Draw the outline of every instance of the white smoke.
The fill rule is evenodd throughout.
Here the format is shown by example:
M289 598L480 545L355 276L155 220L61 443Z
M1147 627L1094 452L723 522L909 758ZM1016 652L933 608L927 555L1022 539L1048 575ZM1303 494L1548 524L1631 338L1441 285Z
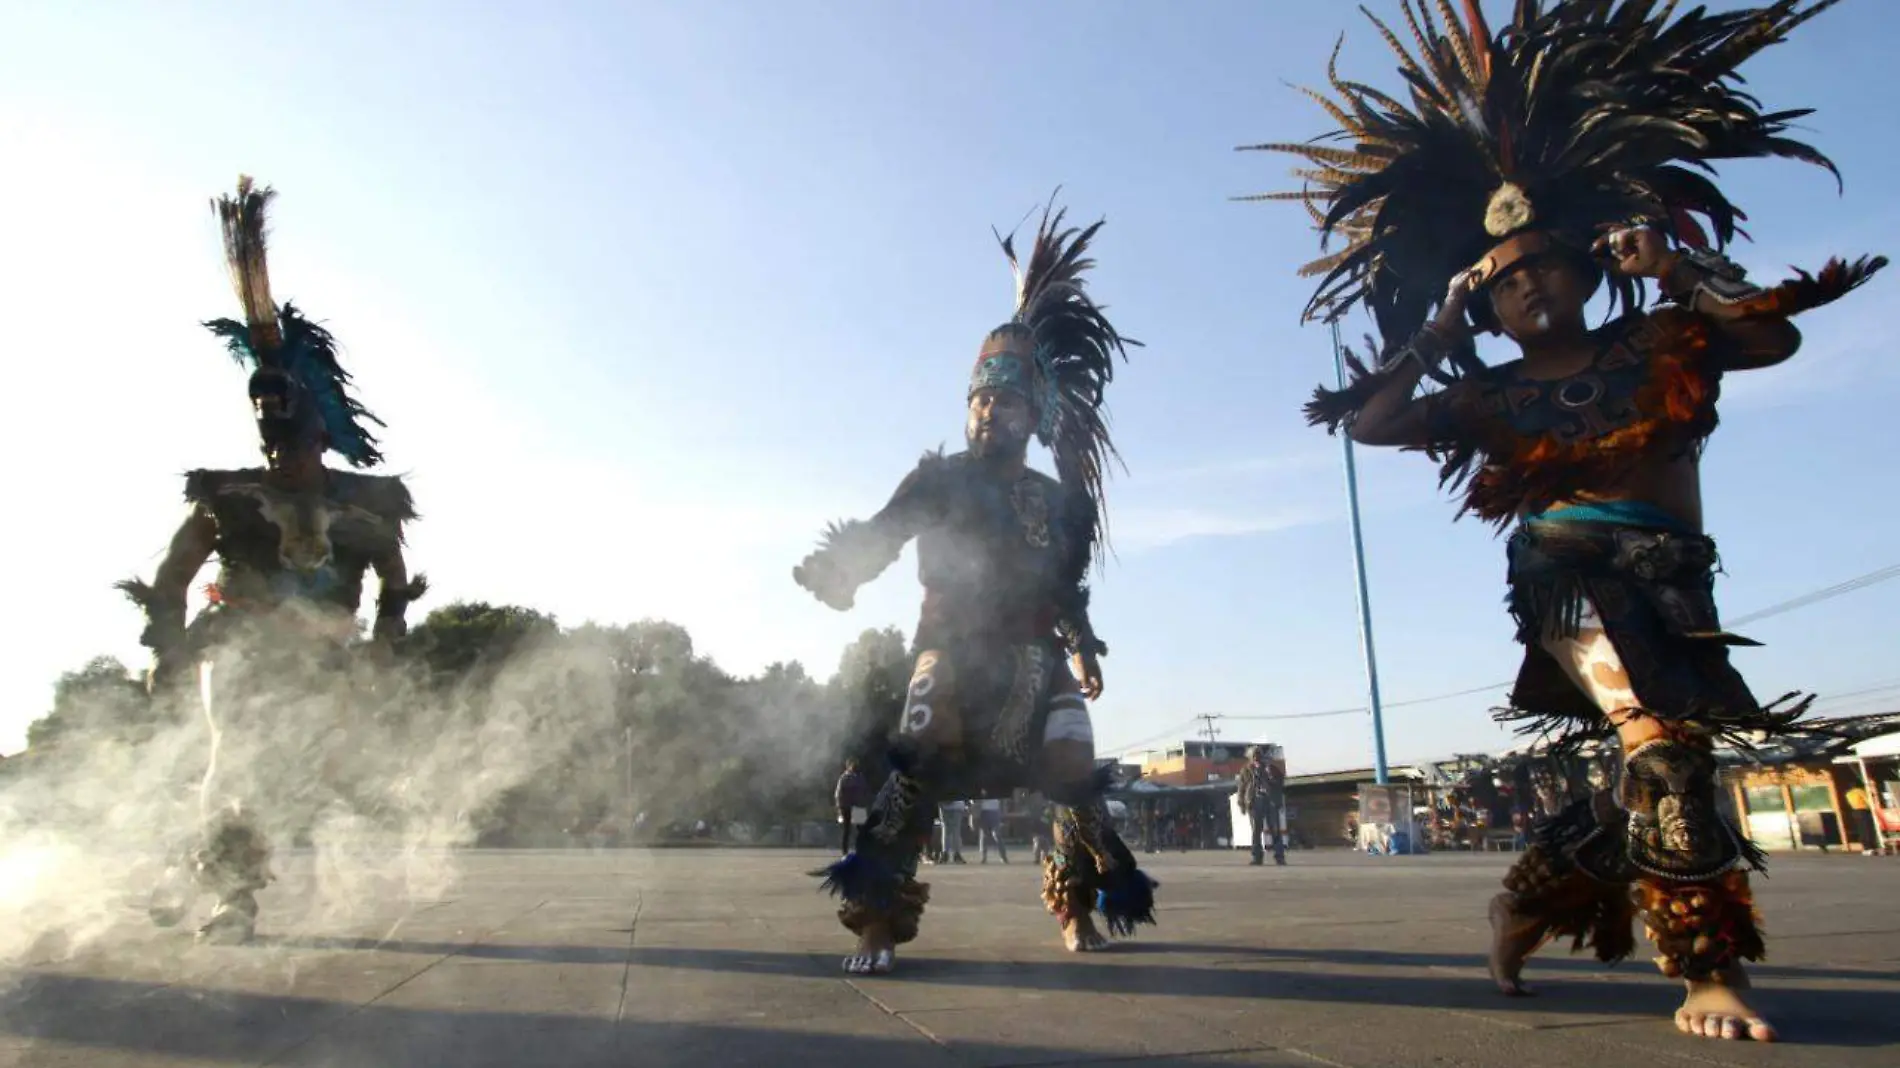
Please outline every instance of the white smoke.
M168 861L200 844L203 815L237 800L271 840L278 882L260 893L259 942L241 966L295 974L294 951L370 928L378 933L398 929L408 915L457 892L463 869L460 851L476 844L485 812L518 787L534 782L541 796L602 796L654 806L664 819L666 798L691 795L706 774L667 733L629 724L628 704L680 693L662 672L641 676L656 695L628 697L626 651L609 645L610 630L588 629L526 642L499 664L450 687L431 683L417 666L357 656L347 667L311 665L285 672L281 658L220 659L211 673L209 718L197 692L180 693L156 731L72 740L30 760L0 783L0 946L0 970L35 969L95 952L162 970L173 966L214 903L205 893L176 927L157 929L147 911ZM732 757L764 756L762 775L781 784L835 771L845 718L836 707L774 698L769 685L713 687L727 707L687 709L698 720L722 721ZM216 767L209 763L216 722Z

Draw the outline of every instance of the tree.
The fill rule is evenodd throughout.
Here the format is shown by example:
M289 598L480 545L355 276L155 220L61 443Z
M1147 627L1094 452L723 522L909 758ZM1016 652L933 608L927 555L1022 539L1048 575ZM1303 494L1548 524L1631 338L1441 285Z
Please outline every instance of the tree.
M426 666L432 675L442 681L466 681L471 675L489 672L510 657L540 641L552 639L561 632L554 617L530 608L481 602L457 602L430 612L404 639L403 651Z
M593 835L644 811L655 828L676 822L744 820L762 829L828 816L832 784L846 756L860 757L868 774L881 778L886 741L902 712L911 665L903 634L894 628L867 631L843 651L836 674L822 685L797 661L775 662L751 678L737 679L697 651L686 628L663 620L561 629L553 616L525 606L460 601L429 613L399 644L401 670L382 672L355 699L388 732L361 758L370 781L381 781L413 753L425 753L433 763L412 786L428 795L385 804L392 819L406 806L433 804L439 789L462 799L487 844L554 843L570 835ZM155 706L120 662L102 657L60 678L52 711L29 728L29 743L38 748L78 736L141 739L157 725Z
M740 758L724 791L748 817L762 824L776 824L799 818L824 818L829 811L831 787L850 725L847 712L828 689L812 679L798 662L770 664L761 674L740 684L740 701L743 729L736 752Z
M845 755L858 758L868 774L881 778L889 737L896 728L904 710L912 667L912 657L903 633L893 626L877 630L865 630L841 655L839 669L829 685L834 699L844 708L848 724L844 740Z
M116 658L99 655L75 671L65 672L55 683L53 709L29 725L27 736L28 748L50 747L54 744L101 740L141 741L158 725L153 703L147 697L142 683Z

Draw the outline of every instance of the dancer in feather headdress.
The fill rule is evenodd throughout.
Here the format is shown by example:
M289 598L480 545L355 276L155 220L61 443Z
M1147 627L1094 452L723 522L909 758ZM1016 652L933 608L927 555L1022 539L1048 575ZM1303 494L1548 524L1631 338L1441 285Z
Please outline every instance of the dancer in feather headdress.
M1510 604L1527 656L1504 716L1537 733L1565 727L1565 741L1619 736L1626 756L1620 791L1585 801L1545 824L1493 904L1492 972L1505 993L1522 994L1521 964L1543 940L1568 935L1611 962L1633 951L1631 907L1643 915L1664 972L1688 983L1678 1027L1709 1037L1771 1039L1775 1032L1742 1000L1743 962L1763 955L1746 873L1762 856L1717 809L1713 740L1796 730L1807 703L1794 694L1764 706L1729 663L1728 646L1749 643L1722 630L1711 595L1716 546L1702 533L1698 454L1714 428L1722 375L1782 363L1799 347L1791 316L1841 298L1886 261L1830 262L1819 274L1760 289L1721 254L1742 214L1713 180L1715 161L1779 155L1834 169L1821 153L1784 135L1803 111L1767 112L1734 88L1739 65L1830 5L1792 0L1720 14L1646 0L1520 0L1511 23L1493 35L1474 0L1461 20L1448 3L1404 2L1417 54L1373 20L1399 57L1411 104L1328 72L1337 98L1321 102L1343 128L1312 143L1252 146L1304 157L1305 190L1272 197L1303 200L1325 236L1346 246L1305 268L1323 279L1306 315L1334 321L1363 303L1378 325L1377 360L1340 391L1319 391L1309 417L1364 444L1427 450L1464 497L1464 510L1515 529L1509 545ZM1489 367L1475 353L1473 330L1506 334L1521 358ZM1606 285L1611 318L1595 329L1585 324L1585 302ZM1647 282L1661 291L1661 307L1641 307ZM1443 388L1417 395L1428 374Z
M843 902L839 918L861 941L843 966L854 973L888 973L898 944L914 939L929 889L915 874L939 799L1002 797L1021 787L1034 787L1059 804L1054 855L1045 868L1044 897L1073 951L1097 950L1106 944L1090 915L1100 909L1112 934L1130 934L1137 922L1152 922L1153 885L1108 823L1086 701L1102 693L1100 658L1107 652L1090 623L1088 573L1105 549L1102 497L1106 463L1117 458L1101 407L1115 357L1137 342L1120 336L1085 290L1089 246L1102 224L1067 229L1054 205L1042 218L1026 268L1019 270L1015 315L984 338L968 388L965 452L927 454L873 519L835 524L794 573L796 581L834 609L849 609L857 588L882 573L916 537L924 601L915 641L916 661L889 776L852 853L822 873ZM1029 469L1026 453L1032 436L1052 450L1057 478ZM1013 268L1018 264L1012 237L1002 243Z
M265 211L274 191L257 187L240 177L236 196L220 198L213 206L222 227L227 258L244 317L205 323L249 375L249 394L267 465L262 469L190 471L184 482L189 511L150 583L134 580L119 584L149 619L141 640L154 654L151 681L156 693L196 675L215 747L233 706L273 702L286 688L308 687L311 678L331 675L356 632L364 575L373 568L381 581L372 639L382 645L403 634L406 608L427 588L423 577L408 578L402 550L404 524L416 515L401 479L331 470L322 463L325 451L335 451L356 468L374 467L382 458L368 424L382 425L352 396L331 335L291 305L273 303L265 256ZM201 798L211 825L194 865L201 884L218 896L218 907L199 936L216 941L244 941L252 935L257 908L254 893L267 883L268 842L244 803L210 804L215 778L256 780L244 753L214 751ZM193 579L215 551L221 564L205 610L186 626L186 597ZM227 799L250 792L251 786L216 790ZM153 910L176 923L175 907Z
M1677 1026L1709 1038L1775 1039L1775 1030L1742 1000L1743 964L1764 952L1747 878L1762 855L1717 807L1714 740L1796 732L1808 701L1793 694L1763 706L1729 663L1729 646L1752 643L1722 630L1712 595L1716 545L1703 534L1698 454L1715 427L1721 375L1778 365L1800 346L1790 317L1839 299L1886 265L1882 257L1840 262L1763 290L1721 254L1742 214L1714 182L1714 162L1777 155L1835 170L1827 157L1785 135L1804 110L1766 111L1736 87L1740 65L1836 2L1791 0L1720 14L1647 0L1521 0L1509 25L1493 35L1473 0L1460 20L1448 3L1405 2L1417 55L1375 18L1410 87L1410 105L1327 71L1339 99L1321 102L1343 128L1317 143L1256 145L1306 158L1305 191L1272 196L1305 202L1326 238L1345 238L1345 248L1306 267L1323 279L1306 315L1334 320L1363 303L1379 325L1378 360L1340 391L1319 390L1308 416L1361 442L1431 451L1471 512L1497 524L1517 523L1510 542L1511 611L1527 654L1503 718L1523 719L1531 733L1564 728L1563 741L1618 736L1626 756L1622 784L1547 821L1493 903L1492 975L1507 994L1525 994L1521 966L1540 943L1565 934L1611 963L1632 952L1632 907L1643 916L1664 972L1688 983ZM1509 335L1521 358L1488 368L1475 354L1473 330ZM1585 302L1606 284L1610 319L1594 330L1585 323ZM1644 310L1645 282L1661 290L1662 306ZM1425 375L1443 387L1418 397Z

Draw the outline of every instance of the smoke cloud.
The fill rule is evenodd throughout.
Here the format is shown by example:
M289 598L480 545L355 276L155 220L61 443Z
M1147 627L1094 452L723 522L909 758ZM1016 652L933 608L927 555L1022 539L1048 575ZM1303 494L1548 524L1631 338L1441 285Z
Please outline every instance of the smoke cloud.
M147 908L171 890L187 889L175 866L202 842L205 819L236 805L270 838L276 882L260 893L259 943L251 952L217 957L217 966L283 970L286 983L295 978L294 948L360 932L367 923L392 933L413 913L458 892L464 850L530 808L540 824L621 841L636 812L648 812L651 831L671 820L727 819L746 813L789 827L830 800L812 787L833 777L852 718L835 696L792 665L736 681L693 652L685 631L663 623L557 631L549 622L495 657L482 656L447 673L418 656L324 659L257 635L242 636L212 663L203 689L192 680L153 700L148 721L112 731L76 731L0 779L0 939L0 971L29 973L96 952L151 973L177 968L215 899L202 891L186 894L190 912L173 927L156 926ZM74 702L123 699L81 692ZM65 711L90 721L83 706Z

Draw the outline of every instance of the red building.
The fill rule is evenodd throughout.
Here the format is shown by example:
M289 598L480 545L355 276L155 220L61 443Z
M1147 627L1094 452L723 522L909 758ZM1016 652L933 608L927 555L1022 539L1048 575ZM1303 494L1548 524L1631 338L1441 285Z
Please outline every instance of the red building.
M1142 766L1142 780L1156 784L1174 786L1200 786L1216 782L1230 782L1236 779L1246 760L1247 749L1253 744L1267 745L1271 743L1213 742L1203 741L1186 741L1180 745L1150 754Z

